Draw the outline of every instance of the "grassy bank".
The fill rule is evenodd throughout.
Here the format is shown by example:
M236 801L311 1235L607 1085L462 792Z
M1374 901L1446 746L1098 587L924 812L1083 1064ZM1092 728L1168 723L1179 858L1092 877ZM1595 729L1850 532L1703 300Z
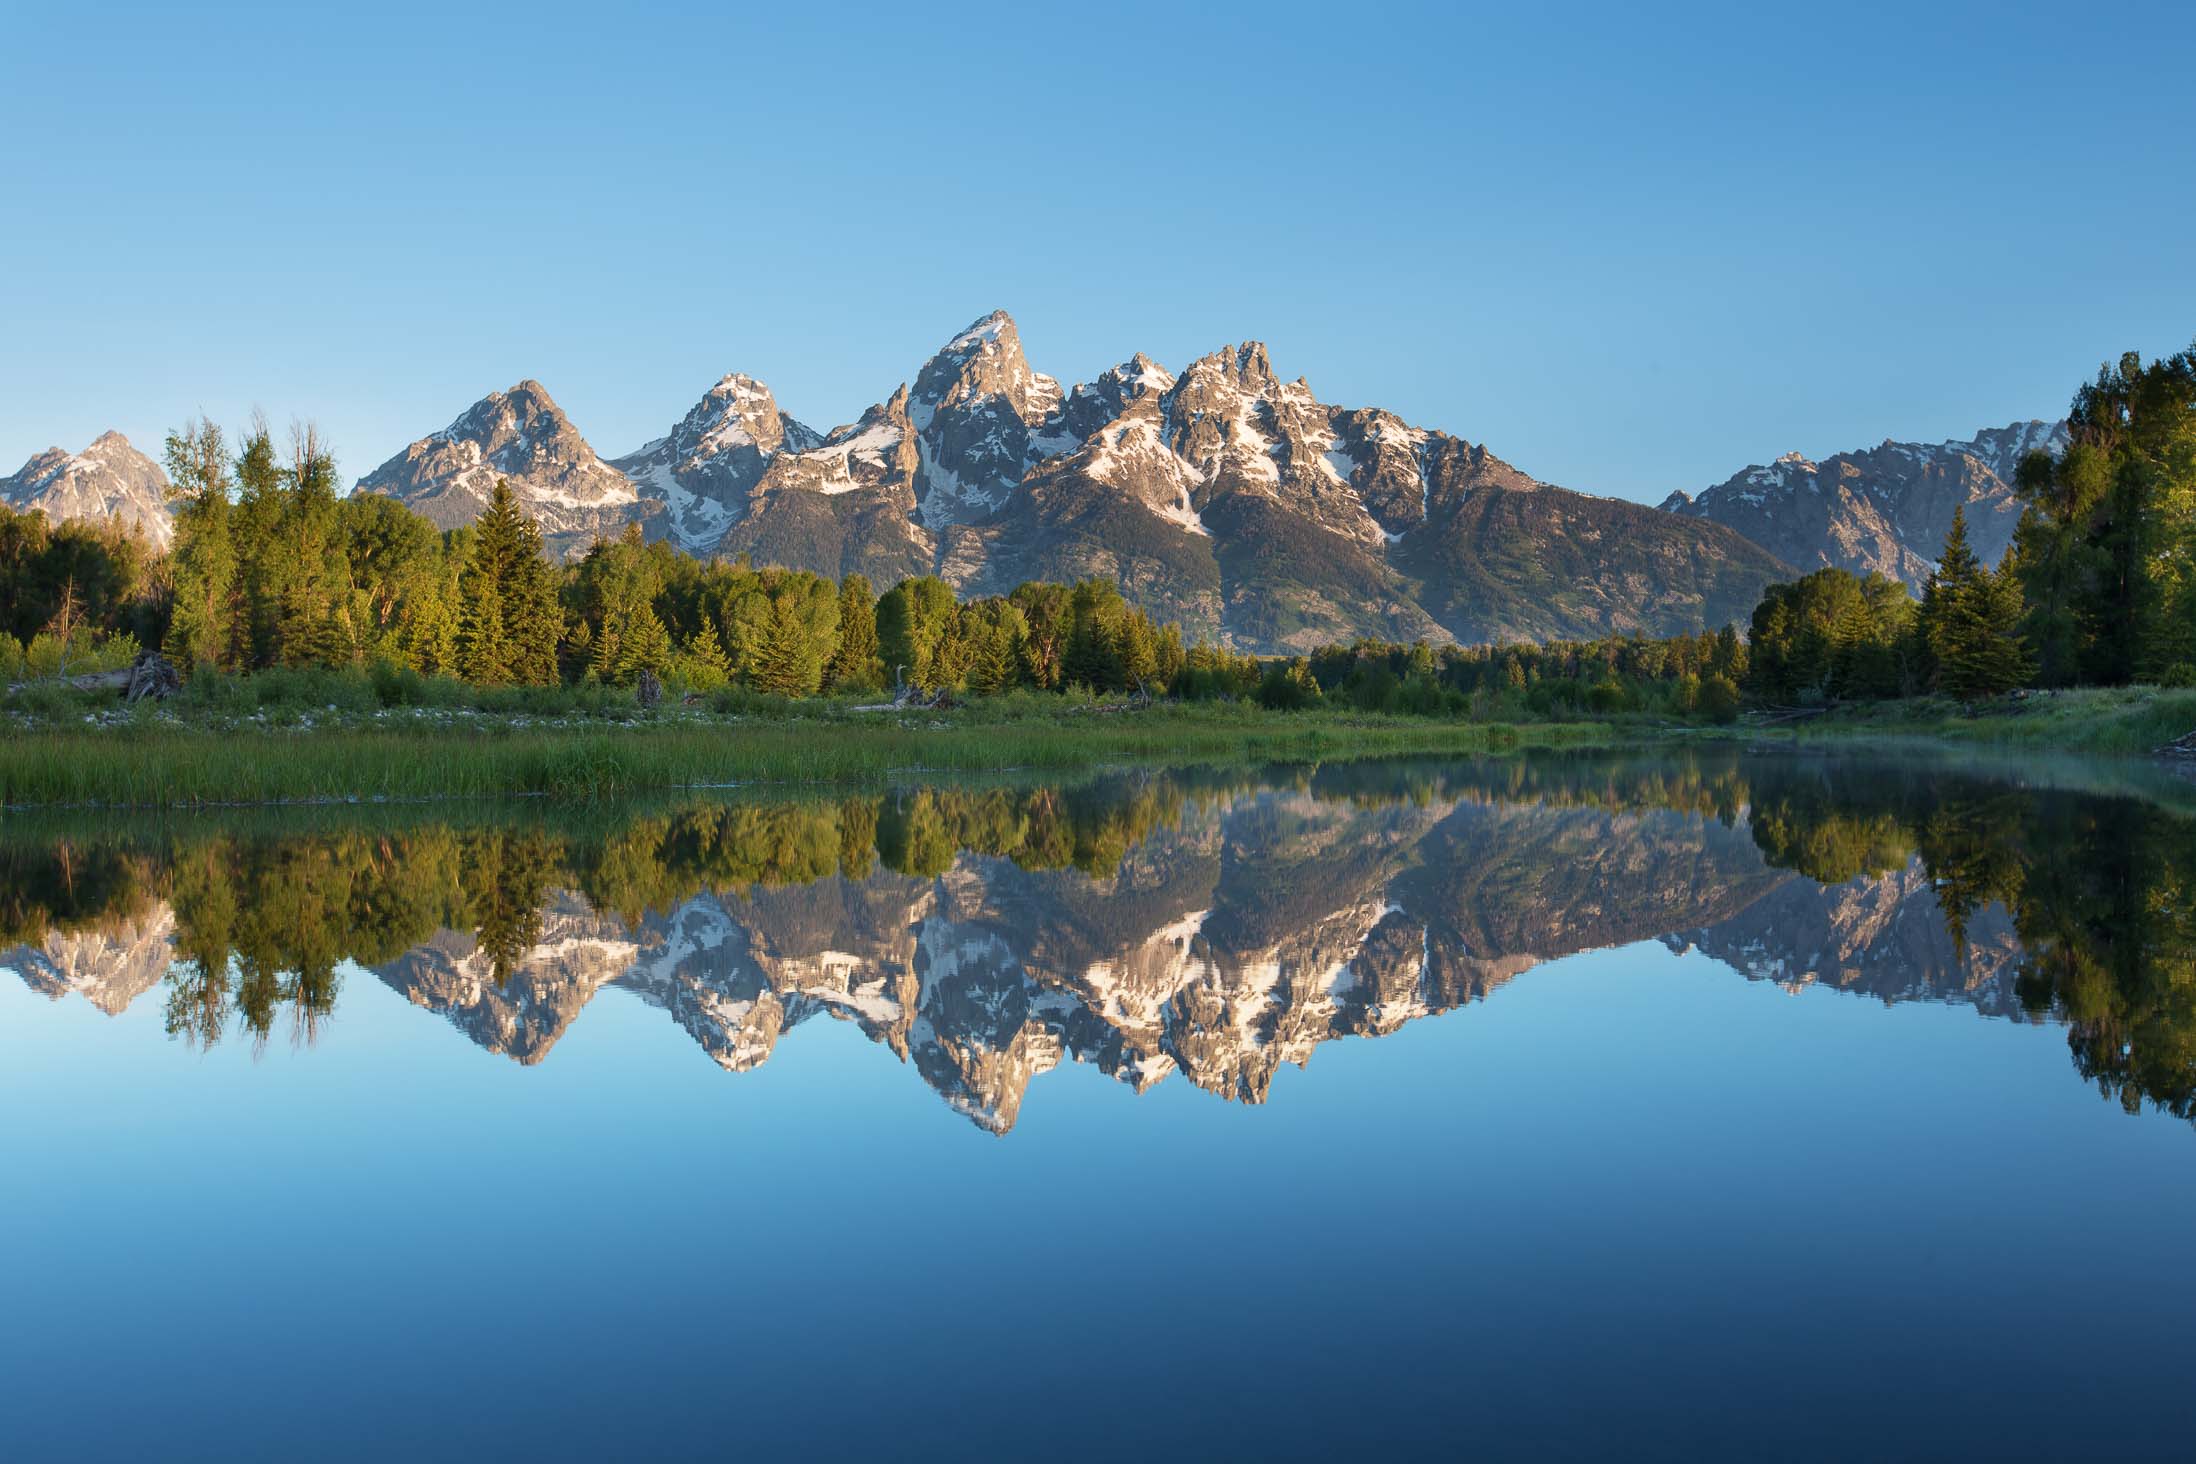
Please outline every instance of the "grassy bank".
M10 731L0 749L0 805L162 807L295 801L390 800L531 794L590 801L672 788L743 783L873 783L921 773L1071 770L1105 765L1301 761L1409 753L1465 753L1601 741L1607 729L1581 724L1502 725L1329 712L1275 713L1242 704L1158 705L1135 709L1025 697L943 712L866 712L830 703L731 714L685 709L610 717L548 717L408 708L353 715L332 707L287 718L197 721L166 714L115 715L93 725L47 722Z
M1947 698L1933 697L1854 705L1770 734L1799 741L1872 739L1982 744L2020 751L2112 756L2145 755L2196 730L2196 690L2129 687L2027 693L1968 706Z

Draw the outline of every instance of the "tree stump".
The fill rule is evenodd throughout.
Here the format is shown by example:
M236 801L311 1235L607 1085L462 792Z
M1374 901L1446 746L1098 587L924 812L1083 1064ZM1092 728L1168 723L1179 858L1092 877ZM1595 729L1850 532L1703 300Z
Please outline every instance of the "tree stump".
M163 699L180 691L183 685L180 674L169 660L156 651L144 651L137 657L130 669L123 697L127 703L134 703L146 698Z

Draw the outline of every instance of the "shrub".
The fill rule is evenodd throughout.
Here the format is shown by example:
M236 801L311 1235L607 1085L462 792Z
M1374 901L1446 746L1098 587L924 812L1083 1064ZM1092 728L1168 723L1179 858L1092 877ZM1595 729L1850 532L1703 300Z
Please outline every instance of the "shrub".
M1305 660L1299 656L1285 663L1277 663L1269 667L1260 683L1255 696L1260 705L1270 710L1296 711L1308 709L1319 704L1322 699L1321 691Z
M1717 723L1728 723L1736 720L1741 704L1739 688L1731 678L1720 674L1711 674L1702 680L1696 708L1700 714Z
M1587 691L1587 707L1598 715L1610 715L1621 712L1628 707L1630 699L1624 686L1612 677L1596 683Z

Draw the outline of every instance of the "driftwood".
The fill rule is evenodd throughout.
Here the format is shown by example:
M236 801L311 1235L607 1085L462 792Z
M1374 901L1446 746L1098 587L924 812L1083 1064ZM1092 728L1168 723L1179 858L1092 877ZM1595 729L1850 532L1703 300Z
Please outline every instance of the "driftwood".
M2169 758L2196 760L2196 730L2191 732L2156 749L2156 755Z
M122 693L126 701L134 703L147 697L163 699L180 691L182 687L181 677L171 662L157 652L147 651L141 653L129 668L59 677L58 683L79 691L112 691ZM19 682L10 685L9 690L19 690L38 683Z
M1824 715L1829 709L1825 707L1775 707L1762 709L1748 715L1748 724L1756 726L1774 726L1812 719Z
M895 667L895 690L893 700L889 703L867 704L854 707L855 711L947 710L958 706L962 703L947 690L928 691L906 679L904 664Z

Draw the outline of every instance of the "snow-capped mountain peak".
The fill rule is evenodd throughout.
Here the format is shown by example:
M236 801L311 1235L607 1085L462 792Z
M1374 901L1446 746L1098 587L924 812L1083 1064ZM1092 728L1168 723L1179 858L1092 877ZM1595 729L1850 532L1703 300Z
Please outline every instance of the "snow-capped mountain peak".
M635 482L641 492L661 498L667 507L666 526L674 540L688 552L704 555L714 552L730 527L745 516L753 492L774 457L781 452L803 452L822 441L816 432L781 412L768 386L752 376L734 371L719 379L667 435L610 464Z
M119 524L146 537L155 548L165 549L172 538L174 504L170 502L170 485L160 465L136 450L122 434L111 430L103 433L77 454L53 447L31 457L16 474L0 479L0 502L20 511L39 510L51 521L72 520Z
M506 481L527 511L541 523L546 541L560 554L576 553L595 537L614 537L629 522L647 523L664 511L660 500L641 498L631 478L599 457L539 382L528 379L481 399L444 429L410 445L357 482L357 491L383 493L404 502L443 528L454 528L479 516L499 479Z

